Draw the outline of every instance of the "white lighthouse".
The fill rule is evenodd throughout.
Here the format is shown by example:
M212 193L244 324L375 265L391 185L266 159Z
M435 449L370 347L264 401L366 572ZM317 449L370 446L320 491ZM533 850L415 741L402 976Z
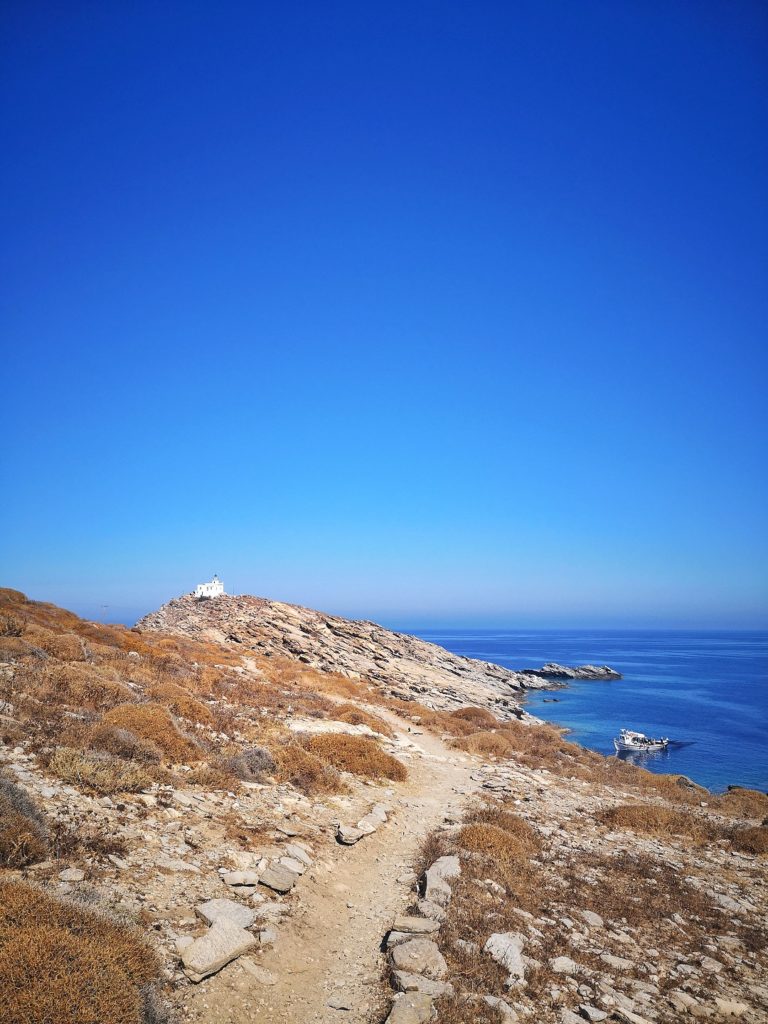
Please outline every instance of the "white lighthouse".
M222 582L215 573L213 578L210 582L198 584L194 592L194 596L199 599L208 599L217 597L224 594L224 588Z

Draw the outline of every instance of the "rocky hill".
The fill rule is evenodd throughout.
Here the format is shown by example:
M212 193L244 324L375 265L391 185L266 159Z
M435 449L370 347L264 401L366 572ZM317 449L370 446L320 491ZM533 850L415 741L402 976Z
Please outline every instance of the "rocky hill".
M489 662L454 655L443 648L410 635L392 631L369 621L350 620L299 606L252 596L223 596L201 601L190 594L173 600L140 620L135 627L225 644L266 656L288 656L323 672L336 672L355 678L364 678L390 687L391 696L417 700L432 708L448 710L470 704L488 709L503 718L524 716L519 697L528 689L552 688L567 680L582 678L620 678L620 674L605 666L585 666L575 669L551 663L538 670L513 671Z

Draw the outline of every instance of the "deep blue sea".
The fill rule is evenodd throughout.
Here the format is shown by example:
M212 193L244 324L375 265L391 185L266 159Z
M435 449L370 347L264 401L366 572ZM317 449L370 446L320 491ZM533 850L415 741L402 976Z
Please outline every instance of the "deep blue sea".
M676 743L665 753L645 755L641 763L651 771L681 773L717 792L733 784L768 790L768 632L743 632L572 630L421 630L414 634L462 655L493 662L514 669L538 667L551 660L567 665L608 664L623 674L622 681L576 682L561 690L531 692L525 705L532 714L571 729L571 738L600 753L613 754L612 738L623 727L668 737Z

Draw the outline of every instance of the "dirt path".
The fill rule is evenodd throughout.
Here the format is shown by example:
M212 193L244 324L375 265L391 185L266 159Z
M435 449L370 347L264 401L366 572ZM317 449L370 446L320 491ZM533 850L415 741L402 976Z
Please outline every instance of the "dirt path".
M395 915L404 911L414 897L414 879L411 868L423 838L444 820L447 812L460 808L478 784L469 777L476 764L428 733L417 735L403 732L402 720L387 715L399 738L420 748L406 758L410 779L395 787L395 795L387 801L395 808L387 824L352 847L335 847L331 870L323 873L308 871L296 888L290 917L280 925L278 942L258 956L259 966L267 970L274 983L266 984L237 962L192 992L187 1003L192 1017L207 1024L267 1024L361 1024L381 1019L390 995L381 984L385 961L380 946ZM371 802L378 798L374 788Z

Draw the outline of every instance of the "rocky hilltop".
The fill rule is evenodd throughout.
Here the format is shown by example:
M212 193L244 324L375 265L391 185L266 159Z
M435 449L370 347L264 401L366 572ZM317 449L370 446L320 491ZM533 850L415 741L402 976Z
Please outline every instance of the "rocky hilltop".
M539 670L513 671L489 662L458 656L436 645L406 634L395 632L369 621L351 620L294 605L252 596L223 596L203 601L190 594L173 600L140 620L136 628L170 633L195 639L235 645L240 651L249 650L266 657L288 656L323 672L336 672L355 678L365 678L391 688L391 695L403 699L417 699L427 706L446 711L469 704L487 708L503 718L524 716L519 698L526 689L550 688L570 679L620 678L619 674L606 666L584 666L576 669L549 663Z

